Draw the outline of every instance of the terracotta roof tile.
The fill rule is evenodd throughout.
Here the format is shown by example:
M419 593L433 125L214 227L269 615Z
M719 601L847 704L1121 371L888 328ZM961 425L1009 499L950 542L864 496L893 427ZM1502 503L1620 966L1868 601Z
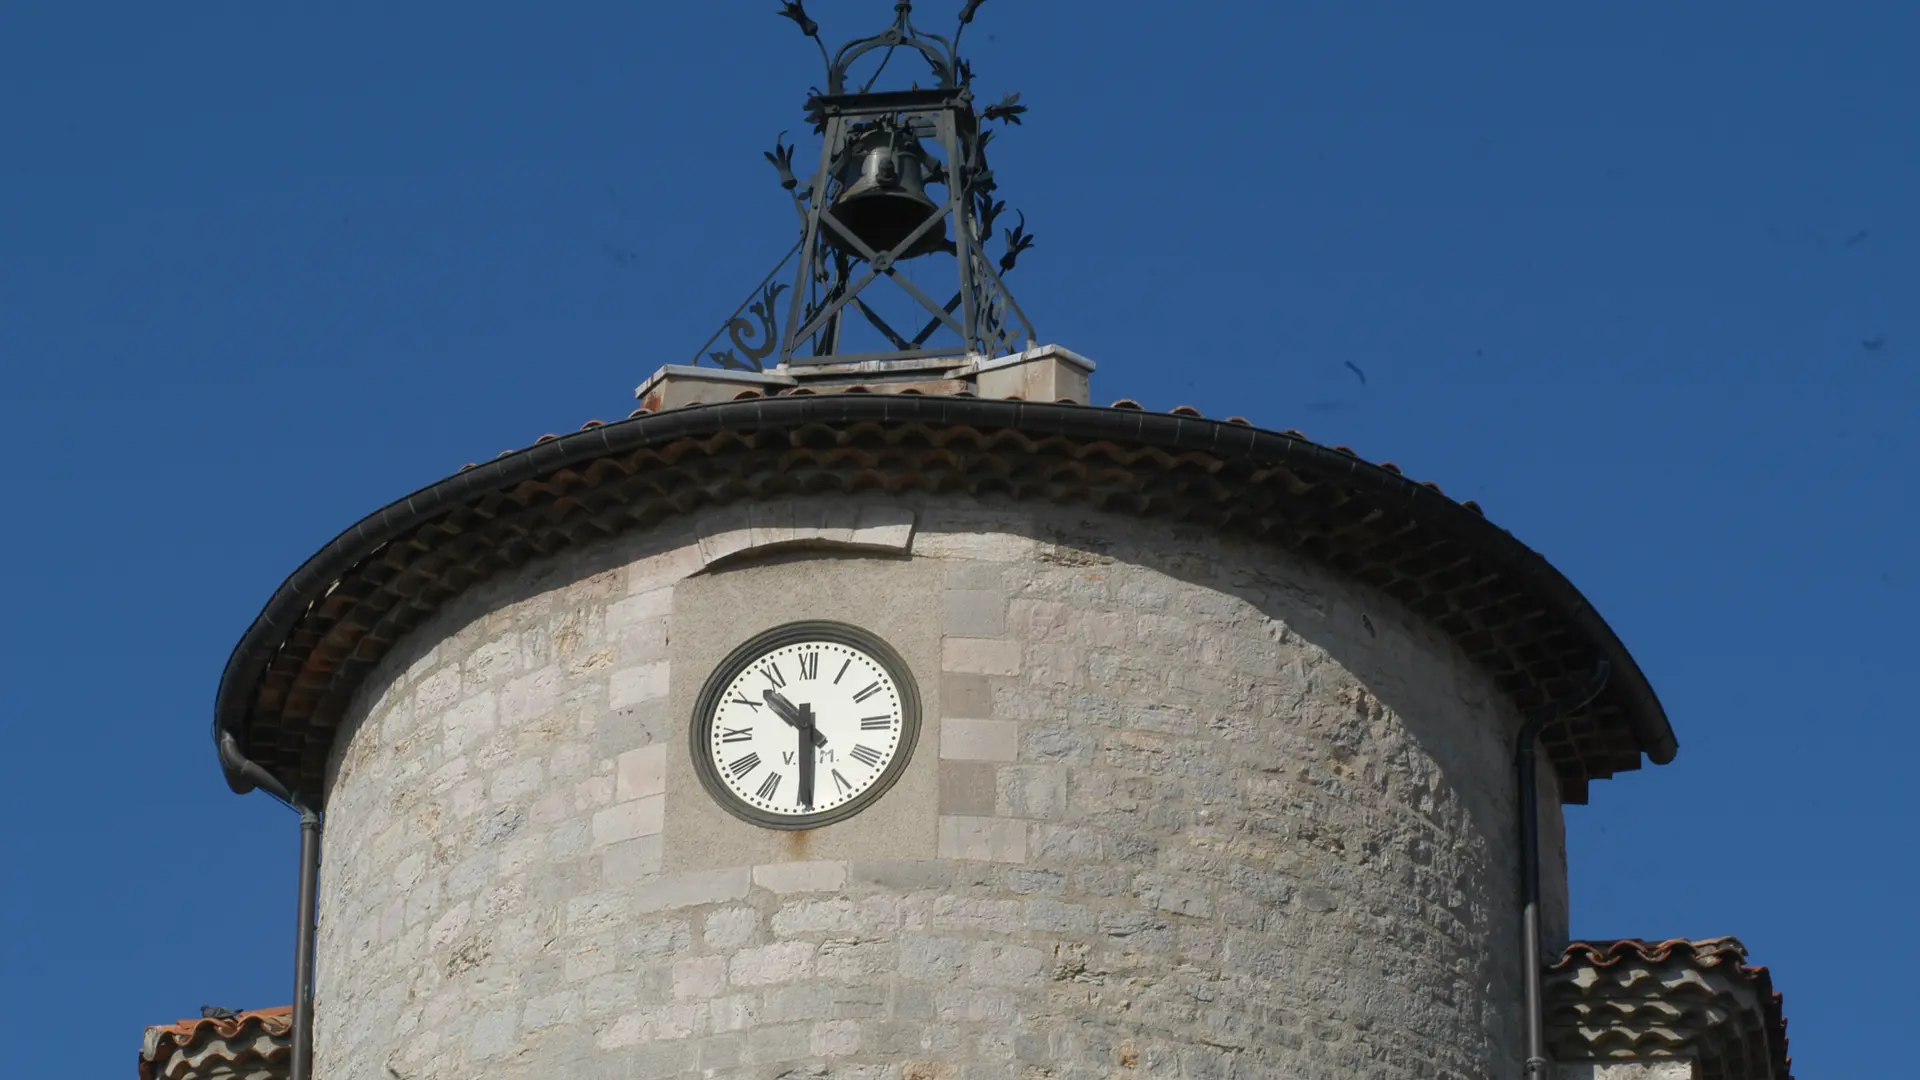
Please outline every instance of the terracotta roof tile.
M286 1075L292 1048L292 1010L291 1006L240 1012L226 1018L183 1019L172 1024L147 1027L138 1063L140 1080L172 1080L208 1074L210 1064L217 1064L236 1078L278 1078Z
M1781 994L1775 991L1767 968L1745 964L1747 949L1737 938L1574 941L1547 970L1547 1015L1549 1043L1557 1061L1696 1058L1702 1080L1792 1080Z

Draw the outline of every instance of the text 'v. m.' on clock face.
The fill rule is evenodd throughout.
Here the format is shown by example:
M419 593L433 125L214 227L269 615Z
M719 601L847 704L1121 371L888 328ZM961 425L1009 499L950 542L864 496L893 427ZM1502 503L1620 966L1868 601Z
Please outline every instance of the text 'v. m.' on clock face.
M696 706L691 745L695 766L709 792L730 812L756 824L781 829L813 828L850 817L880 797L905 769L919 732L919 695L907 666L884 641L853 626L808 621L780 627L755 637L730 654L709 678Z

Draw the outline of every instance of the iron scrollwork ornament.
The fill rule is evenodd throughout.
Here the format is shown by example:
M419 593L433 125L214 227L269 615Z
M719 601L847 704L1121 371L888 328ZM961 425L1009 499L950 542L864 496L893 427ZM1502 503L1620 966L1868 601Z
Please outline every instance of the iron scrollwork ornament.
M776 314L778 296L789 288L785 283L768 282L762 291L760 297L749 304L747 310L758 320L758 325L737 315L729 320L725 329L735 349L714 351L707 355L719 366L731 370L764 371L763 360L772 354L780 340ZM735 348L741 356L736 357Z

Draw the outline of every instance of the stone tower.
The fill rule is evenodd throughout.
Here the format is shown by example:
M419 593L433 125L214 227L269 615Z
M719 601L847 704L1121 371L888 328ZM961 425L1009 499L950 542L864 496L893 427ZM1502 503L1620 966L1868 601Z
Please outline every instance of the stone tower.
M829 296L793 305L806 334L774 327L778 291L760 296L764 348L710 367L664 367L639 388L640 410L468 467L361 520L292 574L237 646L220 686L214 730L234 789L267 788L325 826L312 961L313 1075L332 1080L828 1077L921 1080L1159 1077L1467 1078L1519 1075L1527 1044L1516 735L1539 720L1542 936L1563 945L1568 921L1559 811L1597 779L1675 754L1668 720L1630 655L1573 585L1470 503L1292 431L1089 399L1090 362L1060 347L1008 344L1024 321L977 241L991 233L991 186L946 202L945 249L904 228L884 237L900 257L955 255L966 300L959 345L847 357ZM887 261L876 233L829 248L853 185L918 169L963 185L973 113L961 82L887 102L906 118L878 138L855 94L820 99L829 144L814 184L796 192L815 264ZM860 152L896 155L862 174L832 148L836 132Z
M1512 743L1526 712L1582 686L1596 657L1613 667L1604 693L1545 732L1547 934L1565 937L1558 811L1593 779L1673 752L1665 720L1630 657L1568 582L1474 507L1344 451L1230 420L1083 404L1088 362L1048 347L994 361L957 360L851 385L668 369L642 390L660 401L726 395L595 425L467 469L366 518L294 573L238 648L221 689L219 722L256 763L326 814L316 967L316 1074L331 1080L440 1077L1151 1076L1475 1077L1516 1074L1523 1022ZM917 701L917 731L893 751L891 785L852 816L807 830L751 821L703 782L702 700L736 651L771 630L820 621L855 628L887 651L899 696ZM786 669L785 696L797 705L827 701L815 685Z

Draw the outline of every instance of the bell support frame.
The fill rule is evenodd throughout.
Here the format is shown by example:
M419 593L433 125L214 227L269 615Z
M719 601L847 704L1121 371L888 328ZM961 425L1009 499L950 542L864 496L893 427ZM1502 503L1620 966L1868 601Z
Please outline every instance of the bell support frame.
M825 129L819 168L809 189L799 267L780 351L781 365L802 365L855 360L891 360L954 354L954 346L927 348L926 343L943 325L961 339L964 351L991 356L1032 346L1034 329L987 260L974 210L975 172L967 151L980 137L968 90L958 87L815 97L812 102ZM834 214L831 179L840 169L853 137L863 124L888 121L936 141L946 161L937 175L947 190L943 205L891 249L877 252ZM943 229L952 220L959 288L944 306L897 270L906 253L931 231ZM882 275L889 278L931 314L931 320L910 339L893 328L859 296ZM839 351L841 322L848 307L860 313L896 347L893 351L850 354ZM858 259L845 258L829 240L852 250ZM820 284L818 298L809 304L810 284ZM811 340L811 354L802 353Z
M1033 347L1038 335L1002 279L1034 241L1023 220L1005 232L998 263L986 252L1005 204L992 198L997 186L985 155L995 131L983 130L983 121L1020 125L1025 108L1014 93L983 109L975 109L971 66L958 55L959 31L949 38L914 28L910 3L896 2L893 22L883 33L852 41L830 56L801 4L790 0L780 11L818 45L827 64L827 93L815 90L806 103L809 119L822 140L819 168L805 186L791 169L794 147L780 140L766 158L775 166L800 215L800 240L696 353L693 363L760 372L771 355L779 368L968 355L994 357ZM934 141L944 161L921 156L929 184L945 188L945 196L907 236L883 251L834 212L857 140L878 125L906 132L919 153L919 139ZM897 269L907 259L950 253L956 268L956 289L944 306ZM930 316L923 326L896 329L862 295L882 276L890 279ZM873 91L873 84L900 47L925 59L934 87ZM859 314L894 348L890 351L842 352L843 324L849 311ZM848 92L850 68L857 59L884 49L878 68L857 91ZM959 15L963 32L983 0L968 0ZM791 286L775 279L799 255ZM940 251L926 250L925 239L938 229ZM724 333L733 347L709 351ZM954 239L944 241L949 221Z

